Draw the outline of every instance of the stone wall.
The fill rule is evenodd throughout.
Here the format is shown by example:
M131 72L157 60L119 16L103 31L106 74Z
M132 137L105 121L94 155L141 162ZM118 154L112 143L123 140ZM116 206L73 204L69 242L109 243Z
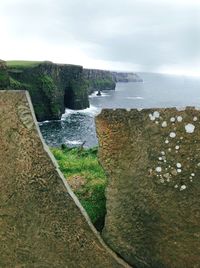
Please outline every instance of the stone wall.
M174 108L166 109L133 110L129 111L123 110L104 110L96 119L97 132L100 146L100 161L108 174L109 180L107 192L107 213L103 237L110 247L128 262L136 267L169 268L194 268L200 267L200 111L194 108L188 108L182 111Z
M37 268L35 267L75 268L79 267L86 268L106 268L129 267L107 248L91 224L85 212L76 198L71 191L63 176L60 173L53 157L43 142L36 121L30 101L29 95L23 91L0 91L0 188L1 192L0 197L0 267L20 267Z

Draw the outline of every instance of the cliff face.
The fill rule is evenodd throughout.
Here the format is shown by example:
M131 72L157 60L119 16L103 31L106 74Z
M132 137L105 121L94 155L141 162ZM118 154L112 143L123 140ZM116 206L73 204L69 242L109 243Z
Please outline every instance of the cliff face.
M83 72L84 78L86 81L88 85L88 93L90 94L95 91L100 90L114 90L117 82L141 82L143 81L140 76L135 73L129 72L117 72L109 71L94 69L84 69Z
M84 69L83 72L84 79L85 79L88 85L88 93L90 94L95 91L100 90L114 90L116 86L116 82L114 80L111 72L109 71L93 69Z
M23 68L11 68L8 70L10 78L10 87L13 89L24 89L28 90L31 96L37 118L39 121L59 119L64 112L65 108L78 109L83 109L88 107L89 105L87 89L87 86L83 79L83 74L82 76L83 69L81 66L69 65L64 65L54 64L50 62L45 62L33 67Z
M85 69L81 66L62 64L55 64L51 62L14 62L6 64L6 62L0 60L0 89L28 90L31 96L36 115L38 121L51 120L55 120L60 119L66 108L75 109L84 109L89 107L89 102L88 95L97 90L114 90L116 86L116 82L142 81L140 77L134 73L112 72L103 70L89 69Z
M128 72L112 72L112 76L114 81L117 82L143 82L142 78L137 74L136 73Z
M9 84L10 84L9 77L6 65L6 62L1 60L0 61L0 89L4 89L8 88Z

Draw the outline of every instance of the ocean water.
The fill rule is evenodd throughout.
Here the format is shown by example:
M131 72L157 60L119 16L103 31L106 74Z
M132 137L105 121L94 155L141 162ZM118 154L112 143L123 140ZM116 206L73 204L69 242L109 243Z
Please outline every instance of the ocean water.
M104 91L101 96L97 96L94 92L90 97L90 108L76 111L67 109L63 115L61 120L57 121L51 121L39 123L40 129L47 144L51 146L60 146L61 144L65 144L69 146L78 146L84 142L85 142L85 147L91 147L97 145L98 143L96 136L94 117L101 112L102 108L124 108L128 109L135 108L147 108L170 107L180 107L191 106L200 107L200 78L193 77L177 76L156 74L144 73L139 74L143 78L143 82L117 83L116 89L113 91Z

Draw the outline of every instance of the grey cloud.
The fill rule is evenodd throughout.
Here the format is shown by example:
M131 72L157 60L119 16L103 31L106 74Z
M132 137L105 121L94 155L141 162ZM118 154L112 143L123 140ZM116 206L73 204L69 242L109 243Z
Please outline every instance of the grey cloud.
M125 0L121 1L107 0L70 0L59 0L55 1L51 0L31 0L27 1L23 0L7 0L7 4L3 5L0 15L3 14L10 18L10 29L15 36L20 35L24 38L29 37L33 37L43 39L49 42L57 44L61 43L66 45L66 50L68 44L79 44L84 53L95 59L99 59L107 61L131 63L139 65L145 70L151 71L155 69L159 69L159 66L175 64L187 66L197 65L200 60L200 20L199 18L200 6L173 4L177 0L165 2L154 0Z

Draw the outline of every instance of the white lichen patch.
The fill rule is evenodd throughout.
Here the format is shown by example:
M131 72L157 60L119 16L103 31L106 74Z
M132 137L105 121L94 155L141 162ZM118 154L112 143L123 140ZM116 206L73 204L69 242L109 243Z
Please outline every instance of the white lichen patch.
M149 114L149 117L151 121L155 121L156 118L151 114Z
M175 138L176 137L176 133L174 132L172 132L169 134L170 138Z
M160 113L158 111L154 111L153 116L155 118L159 118L160 117Z
M163 169L159 166L157 167L156 168L156 172L160 173L162 170Z
M180 168L182 167L181 163L177 163L176 165L179 169Z
M186 185L182 185L180 188L180 191L182 191L186 189L187 188Z
M177 116L177 120L178 122L182 122L183 119L182 116Z
M193 116L193 120L194 122L198 120L199 119L195 116L194 118Z
M192 124L190 123L186 125L185 126L186 133L193 133L195 129L195 126Z
M170 120L170 122L175 122L176 118L175 120L175 117L171 117Z
M162 125L160 125L164 128L167 127L167 122L166 121L162 122Z
M197 132L197 123L200 122L200 117L195 116L193 115L188 122L184 115L179 113L173 115L167 119L160 116L159 112L156 111L150 115L151 120L153 120L160 128L162 135L161 137L165 136L162 141L164 146L158 153L157 158L157 162L154 166L153 170L155 171L153 173L156 179L157 177L157 182L167 186L177 188L178 191L183 191L189 186L196 181L196 169L200 170L200 159L198 160L195 158L199 156L199 152L192 152L190 148L188 153L183 155L181 152L185 150L185 142L182 141L187 141L189 135L184 134L184 132L188 133L192 133L196 130ZM187 171L191 166L190 172L186 178L185 176ZM193 144L197 147L197 142L195 145L195 139L193 139ZM198 151L200 150L197 148ZM194 157L191 156L194 155Z

